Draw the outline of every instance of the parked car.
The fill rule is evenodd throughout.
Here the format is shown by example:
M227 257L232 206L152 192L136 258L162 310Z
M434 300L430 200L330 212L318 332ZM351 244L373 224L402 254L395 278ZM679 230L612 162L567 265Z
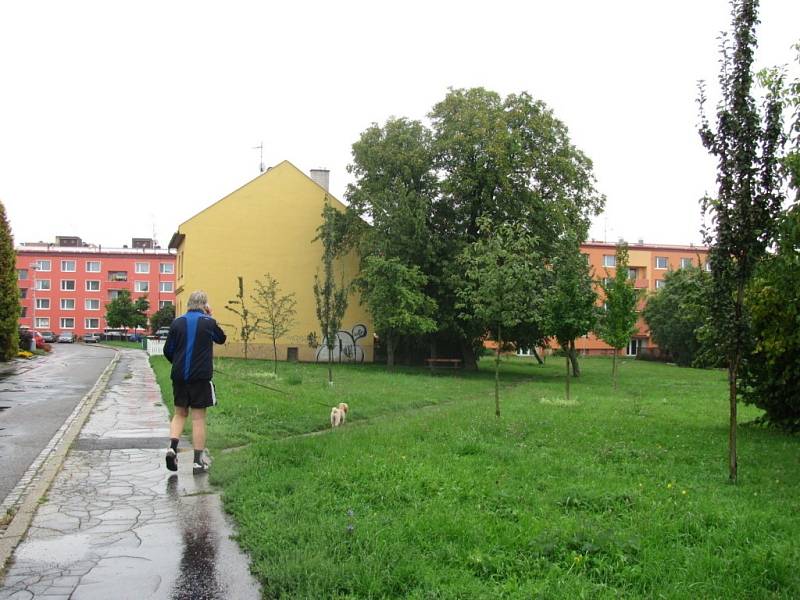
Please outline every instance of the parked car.
M45 332L41 332L42 337L44 341L45 342L50 343L54 343L57 341L57 337L55 333L50 331L43 331Z
M168 335L169 331L169 327L161 327L155 332L154 336L158 339L165 339Z
M60 343L74 343L76 338L76 334L72 332L63 332L58 335L57 341Z
M100 337L98 334L94 333L87 333L82 336L82 339L84 343L97 343L100 341Z

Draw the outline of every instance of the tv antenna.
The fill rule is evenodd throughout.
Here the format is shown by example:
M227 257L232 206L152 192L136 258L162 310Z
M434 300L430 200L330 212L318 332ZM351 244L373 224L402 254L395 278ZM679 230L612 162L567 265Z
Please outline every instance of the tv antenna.
M265 171L265 165L263 161L263 140L259 145L252 148L253 149L259 149L260 151L260 155L259 168L261 174Z

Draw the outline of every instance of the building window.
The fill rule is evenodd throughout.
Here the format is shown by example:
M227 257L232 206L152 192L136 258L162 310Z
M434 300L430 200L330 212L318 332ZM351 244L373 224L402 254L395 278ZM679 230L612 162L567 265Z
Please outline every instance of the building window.
M37 298L36 301L36 309L39 310L49 310L50 308L50 299L48 298Z
M658 256L655 259L655 268L660 270L664 270L668 269L668 257Z
M628 271L628 279L631 280L636 280L638 275L638 270L635 268L629 268Z
M76 291L76 280L61 280L61 288L60 286L61 291Z
M27 307L24 306L20 306L20 318L26 318L27 316Z
M76 260L61 260L61 272L76 272Z
M680 268L689 268L693 266L692 259L690 258L681 258L680 261Z
M160 263L160 273L163 274L173 274L174 272L174 264L172 263Z
M24 280L28 279L28 270L26 269L17 269L17 276L18 280Z
M35 289L38 291L49 291L51 288L51 283L49 279L37 279L35 282Z
M706 272L711 272L711 270L712 270L710 261L705 261L704 267Z
M28 290L27 288L19 288L19 295L20 299L23 299L27 298L27 294Z
M85 287L86 291L100 291L100 281L98 280L87 280L85 283Z
M73 317L61 317L60 320L60 325L61 329L74 329L74 325L75 321Z
M101 261L86 261L86 272L91 273L97 273L101 272Z
M116 299L120 294L121 290L109 290L108 295L108 299L112 300Z
M109 271L108 280L110 281L123 282L127 281L127 271Z
M100 328L99 318L85 318L85 329L96 330Z
M150 265L146 262L136 262L135 265L135 274L149 274L150 270Z
M88 310L100 310L100 300L98 299L85 299L85 309Z
M655 282L655 288L658 289L665 287L666 281L662 279L657 279Z
M50 327L50 317L37 317L35 320L35 325L36 329L40 329L45 330Z
M135 292L140 292L144 293L149 291L149 282L147 281L136 281L135 284Z
M160 292L166 292L170 293L174 291L174 283L172 282L160 282Z
M616 267L616 256L614 255L603 255L603 266L606 267Z
M165 307L165 306L169 306L173 304L173 302L169 300L161 300L163 301L159 301L159 309L161 309Z
M51 271L51 261L42 259L34 262L34 268L38 271L48 272Z
M62 298L60 301L60 306L61 310L75 310L75 299Z

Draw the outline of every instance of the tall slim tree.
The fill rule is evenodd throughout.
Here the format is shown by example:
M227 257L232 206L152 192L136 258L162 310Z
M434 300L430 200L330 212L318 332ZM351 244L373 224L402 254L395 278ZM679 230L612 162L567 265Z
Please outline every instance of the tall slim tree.
M581 252L578 240L574 235L565 235L559 245L559 249L553 261L551 274L554 280L548 298L551 332L558 342L565 354L566 360L566 396L569 400L570 366L574 377L578 377L580 373L575 345L575 339L594 329L597 319L597 294L594 289L590 264Z
M466 249L460 261L465 276L459 292L460 302L458 306L479 320L485 330L491 331L497 345L495 356L495 415L500 418L499 383L499 372L500 356L504 343L504 330L513 328L532 314L544 312L545 306L544 287L544 269L536 246L537 240L519 225L507 224L492 225L485 217L479 224L484 233L482 237Z
M637 316L636 308L640 295L629 278L629 264L627 244L617 244L615 255L615 274L613 278L607 278L600 284L605 297L605 310L601 313L598 330L599 336L614 349L612 365L612 371L613 387L617 389L617 356L622 348L626 347L637 330L636 326Z
M255 284L256 290L252 298L254 302L261 310L262 314L261 323L261 330L269 335L273 345L274 365L274 373L277 374L278 359L277 354L277 340L286 335L295 324L296 306L296 294L292 292L287 294L281 294L280 284L270 273L266 273L263 280L256 280Z
M20 294L18 287L16 267L16 257L11 230L6 215L4 205L0 201L0 360L7 361L17 355L19 340L18 336L20 308L19 300Z
M737 380L742 359L750 344L748 317L744 305L746 287L773 236L783 199L779 190L781 181L780 160L784 138L782 130L782 99L774 91L782 85L780 78L776 79L760 110L751 92L753 81L753 56L757 43L755 30L758 22L758 0L731 0L732 33L722 35L719 83L722 97L716 108L716 130L712 129L705 112L706 95L702 83L699 92L700 119L699 132L703 145L717 160L717 196L702 200L702 211L711 217L711 225L703 231L705 243L709 246L713 292L710 299L711 316L717 341L727 354L729 394L729 480L736 483L738 473L736 437L737 429Z
M250 341L256 337L260 324L260 319L257 314L247 307L245 299L244 282L242 276L237 276L238 291L234 299L228 300L224 308L238 316L240 322L239 327L239 336L240 340L243 344L244 358L248 360L248 352Z
M324 341L328 351L328 384L333 385L332 367L333 361L333 354L344 314L347 308L350 288L344 284L344 273L341 284L336 283L334 275L334 262L337 255L337 249L342 233L337 226L337 212L326 199L322 214L322 220L316 240L321 241L323 248L322 256L323 268L323 276L321 280L318 271L315 275L313 288L316 304L316 311Z

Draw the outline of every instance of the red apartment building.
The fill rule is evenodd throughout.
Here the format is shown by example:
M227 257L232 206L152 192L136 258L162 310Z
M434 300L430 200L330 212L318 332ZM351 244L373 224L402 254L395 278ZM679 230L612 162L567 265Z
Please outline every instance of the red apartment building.
M87 333L102 333L107 326L105 319L105 306L123 290L128 290L134 300L146 295L150 303L149 315L164 306L175 302L175 254L156 245L153 239L134 238L130 247L110 248L87 244L77 237L58 236L55 243L24 243L16 248L16 263L22 311L19 324L39 331L70 332L80 335Z

